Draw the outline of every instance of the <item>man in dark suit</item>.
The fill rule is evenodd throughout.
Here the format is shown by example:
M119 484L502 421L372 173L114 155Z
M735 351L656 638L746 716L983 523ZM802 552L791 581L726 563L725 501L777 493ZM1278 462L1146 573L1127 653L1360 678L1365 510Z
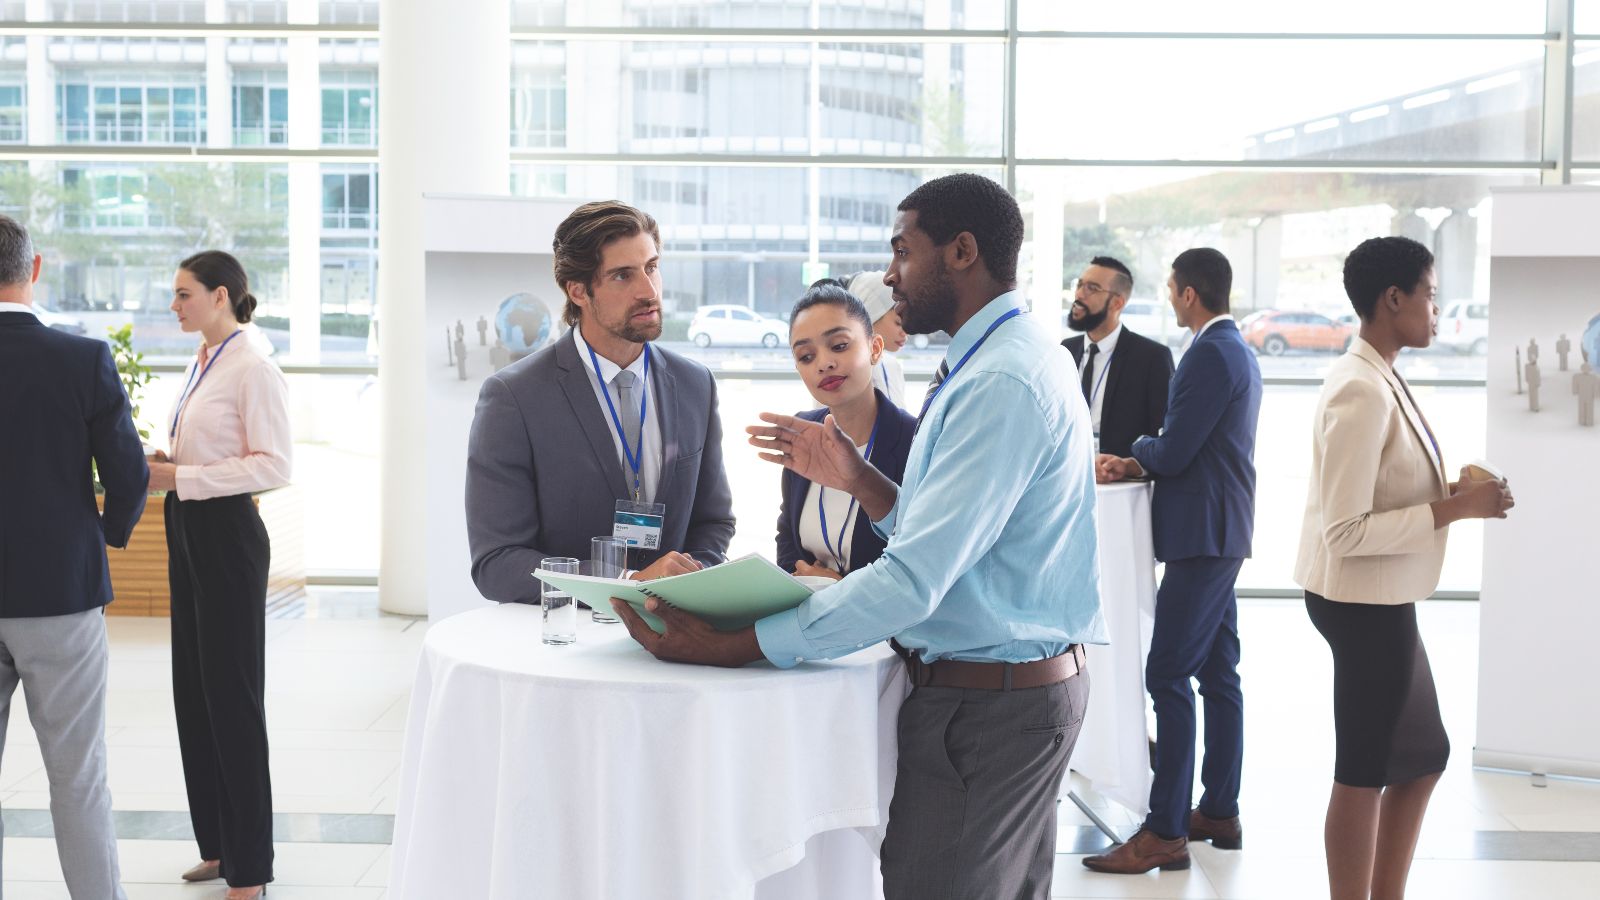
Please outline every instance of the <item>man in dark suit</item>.
M42 264L23 225L0 215L0 421L6 432L0 443L0 751L14 691L23 683L50 785L51 808L58 853L71 896L121 898L111 799L106 780L105 695L108 661L103 607L113 599L105 546L125 547L144 506L149 473L127 398L106 342L57 332L39 322L31 295ZM96 509L92 462L105 489L103 513Z
M1119 319L1133 286L1132 274L1125 264L1109 256L1095 256L1078 279L1067 327L1082 334L1062 341L1074 358L1084 396L1089 405L1099 452L1126 458L1135 439L1158 434L1166 412L1169 384L1175 367L1168 347L1123 327Z
M1188 840L1211 840L1216 847L1236 850L1243 844L1238 812L1243 737L1235 583L1242 561L1251 554L1255 480L1253 454L1262 387L1258 365L1228 311L1232 267L1221 253L1208 247L1185 251L1174 261L1167 287L1178 322L1196 333L1174 376L1162 435L1137 439L1128 458L1100 455L1097 476L1105 482L1148 473L1155 479L1153 514L1155 553L1167 565L1159 593L1146 677L1157 717L1157 745L1149 815L1137 835L1105 854L1085 858L1085 866L1100 872L1131 873L1189 867ZM1190 811L1194 775L1195 717L1191 678L1198 679L1205 706L1204 792L1197 809Z
M501 602L536 602L539 584L531 575L547 555L589 559L591 538L612 535L619 504L661 505L658 546L629 550L630 576L646 579L684 573L721 562L734 530L730 490L722 463L721 428L714 377L704 366L652 344L662 330L658 227L650 215L615 201L581 205L558 227L554 242L555 278L565 295L564 319L572 330L555 343L491 375L482 387L470 435L465 500L473 579L484 597Z

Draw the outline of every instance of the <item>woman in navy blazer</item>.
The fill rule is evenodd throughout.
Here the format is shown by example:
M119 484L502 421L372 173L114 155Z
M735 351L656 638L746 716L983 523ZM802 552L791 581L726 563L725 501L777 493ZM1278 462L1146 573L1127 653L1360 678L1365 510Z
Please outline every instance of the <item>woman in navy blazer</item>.
M830 416L876 468L898 484L902 479L917 420L874 387L873 373L883 351L883 337L874 335L871 319L863 304L838 280L824 279L813 284L793 308L790 319L790 337L795 366L813 397L823 408L797 413L800 418L819 422ZM853 499L841 492L827 490L786 469L782 472L782 502L777 527L777 565L796 574L839 578L878 559L886 545Z

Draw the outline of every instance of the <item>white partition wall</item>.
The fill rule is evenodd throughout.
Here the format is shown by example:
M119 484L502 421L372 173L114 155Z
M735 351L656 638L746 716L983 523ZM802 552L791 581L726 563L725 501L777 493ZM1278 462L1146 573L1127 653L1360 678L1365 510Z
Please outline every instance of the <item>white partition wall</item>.
M1506 522L1489 522L1485 530L1480 636L1479 700L1474 764L1543 773L1600 777L1600 680L1594 665L1600 628L1600 427L1581 425L1574 378L1581 374L1583 333L1600 325L1600 190L1576 186L1497 191L1494 196L1487 436L1488 458L1506 472L1518 504Z
M544 346L560 333L561 298L553 280L551 246L555 228L576 204L568 201L499 197L429 195L422 198L424 324L421 354L409 362L426 381L423 397L409 399L410 414L426 424L424 445L427 472L423 526L417 529L426 536L427 613L432 621L488 603L472 584L465 521L464 488L468 437L478 394L484 379L528 350ZM455 336L458 323L462 331L462 357L456 360ZM503 333L521 327L529 333Z

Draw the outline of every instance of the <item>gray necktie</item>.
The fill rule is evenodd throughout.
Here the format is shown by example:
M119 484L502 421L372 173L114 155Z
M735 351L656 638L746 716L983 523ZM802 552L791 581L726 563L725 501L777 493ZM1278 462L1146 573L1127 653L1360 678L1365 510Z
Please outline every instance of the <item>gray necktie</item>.
M638 399L632 395L637 376L631 371L623 369L614 377L613 382L618 394L619 414L622 423L626 448L624 456L638 453L640 449L639 439L641 423L640 421Z

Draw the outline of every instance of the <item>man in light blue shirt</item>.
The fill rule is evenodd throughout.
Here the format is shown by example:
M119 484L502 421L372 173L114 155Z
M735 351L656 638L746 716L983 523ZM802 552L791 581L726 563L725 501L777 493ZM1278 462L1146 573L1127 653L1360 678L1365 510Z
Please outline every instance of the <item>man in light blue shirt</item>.
M897 486L868 464L830 417L821 424L769 413L749 432L765 458L793 469L809 480L852 493L888 542L882 558L789 610L733 634L720 633L686 613L653 602L667 629L658 636L625 604L616 604L636 639L663 660L738 666L764 657L780 667L841 656L893 637L917 686L900 710L897 783L881 857L887 900L917 897L1048 897L1055 851L1055 798L1086 707L1088 683L1082 644L1106 642L1098 595L1092 435L1086 403L1072 386L1072 362L1053 334L1023 312L1024 300L1014 287L1024 224L1015 201L998 184L976 175L958 174L928 182L903 200L891 243L894 257L886 275L908 332L948 331L954 336L922 411L902 485Z

